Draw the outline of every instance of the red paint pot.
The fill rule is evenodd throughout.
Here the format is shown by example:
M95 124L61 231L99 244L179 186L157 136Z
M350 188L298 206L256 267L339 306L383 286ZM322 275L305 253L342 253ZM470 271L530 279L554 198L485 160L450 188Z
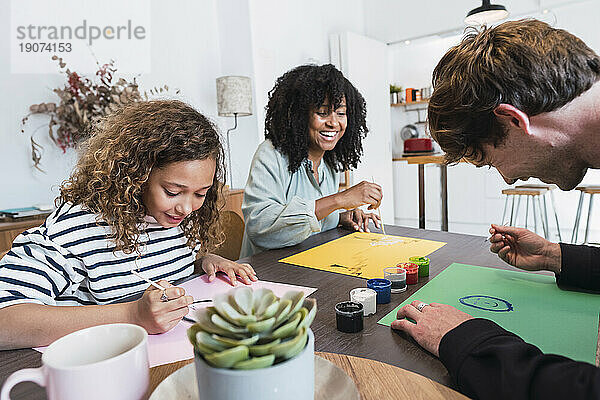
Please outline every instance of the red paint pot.
M418 275L419 269L418 265L417 265L413 263L399 263L396 267L402 268L406 270L406 282L408 285L413 284L417 284L418 282Z

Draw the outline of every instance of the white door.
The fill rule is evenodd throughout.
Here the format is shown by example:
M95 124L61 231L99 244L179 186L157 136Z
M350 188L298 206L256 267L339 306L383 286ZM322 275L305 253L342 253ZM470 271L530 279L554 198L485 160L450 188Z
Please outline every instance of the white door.
M394 224L394 195L393 184L392 143L390 114L387 52L387 46L383 43L361 35L349 32L330 35L330 55L331 61L360 92L365 99L367 106L367 124L369 131L367 137L363 142L364 153L358 168L351 173L351 184L355 184L365 180L369 181L373 179L382 186L384 196L381 207L381 214L384 221L389 224Z

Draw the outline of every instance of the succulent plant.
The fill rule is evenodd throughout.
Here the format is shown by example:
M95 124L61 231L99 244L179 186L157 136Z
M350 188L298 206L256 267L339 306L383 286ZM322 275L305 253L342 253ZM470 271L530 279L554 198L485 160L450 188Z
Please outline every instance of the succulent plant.
M195 317L196 323L187 330L188 336L196 351L209 365L219 368L248 369L264 368L294 357L304 349L308 338L308 330L317 313L316 300L306 297L302 291L289 291L279 298L271 290L262 288L254 290L248 287L241 287L219 295L213 299L213 306L196 311Z

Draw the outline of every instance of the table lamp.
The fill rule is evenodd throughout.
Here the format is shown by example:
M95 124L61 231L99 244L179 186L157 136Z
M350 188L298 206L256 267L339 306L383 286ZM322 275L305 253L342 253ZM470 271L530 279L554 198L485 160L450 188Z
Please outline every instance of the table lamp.
M233 187L233 180L230 141L230 132L237 128L237 116L247 116L252 115L252 96L251 81L249 77L239 76L224 76L216 79L218 114L218 116L234 117L234 124L233 128L227 130L227 146L229 165L229 186Z

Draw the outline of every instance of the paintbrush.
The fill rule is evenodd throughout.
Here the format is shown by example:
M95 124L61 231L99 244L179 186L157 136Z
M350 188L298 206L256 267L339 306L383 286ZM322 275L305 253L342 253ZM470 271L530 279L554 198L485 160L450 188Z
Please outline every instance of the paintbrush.
M491 236L489 237L487 237L484 241L484 243L489 243L490 241ZM506 222L502 223L502 226L509 226L509 221L504 221ZM504 235L502 235L502 236L504 240Z
M381 225L381 229L383 233L384 236L386 236L384 225L381 215L380 208L381 204L380 202L379 207L377 207L378 214ZM372 177L372 181L375 185L375 181L373 175Z
M210 299L205 299L201 300L195 300L191 303L193 304L204 303L211 302L214 300Z
M384 237L386 235L383 221L381 216L380 207L377 208L377 209L381 225L381 229L383 233Z
M140 274L139 272L134 269L132 269L131 272L133 274L139 278L145 281L154 287L158 289L163 291L167 289L163 287L157 283L154 282Z
M132 268L131 273L133 274L139 278L145 281L154 287L158 289L163 291L167 289L157 283L154 282L140 274L139 272ZM201 303L212 302L212 300L210 299L204 299L200 300L195 300L190 304L196 304Z

